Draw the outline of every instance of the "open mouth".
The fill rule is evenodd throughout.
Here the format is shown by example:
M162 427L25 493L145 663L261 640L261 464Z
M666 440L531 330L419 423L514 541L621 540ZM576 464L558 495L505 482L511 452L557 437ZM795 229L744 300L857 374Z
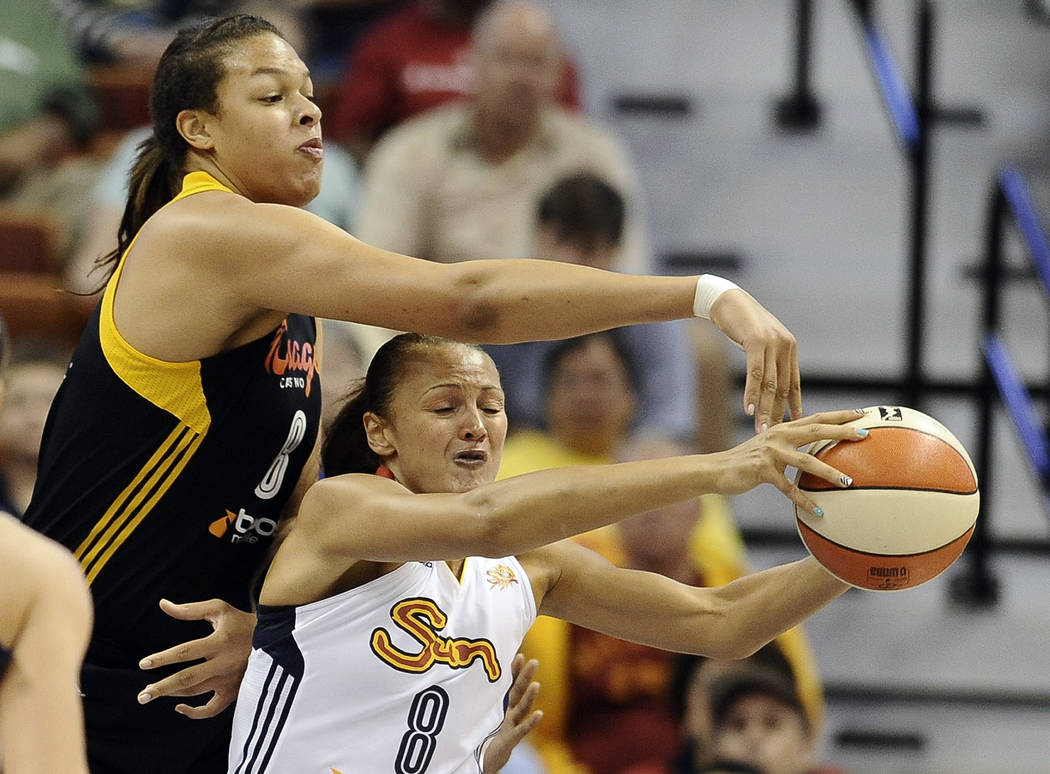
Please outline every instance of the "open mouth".
M454 455L454 459L457 463L470 464L481 464L486 462L488 458L488 454L484 450L478 449L470 449L458 452Z

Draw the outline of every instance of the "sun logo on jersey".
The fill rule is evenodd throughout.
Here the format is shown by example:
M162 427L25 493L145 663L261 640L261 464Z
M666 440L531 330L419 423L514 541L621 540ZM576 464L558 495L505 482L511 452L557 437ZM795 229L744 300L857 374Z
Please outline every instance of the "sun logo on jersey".
M389 632L382 628L376 628L372 633L370 645L373 652L382 660L398 670L413 673L424 673L437 664L444 664L454 669L467 669L476 661L481 663L490 682L497 682L502 672L493 643L485 638L473 639L444 637L437 633L447 625L447 616L432 599L412 598L397 602L390 611L391 619L396 625L419 643L420 649L414 653L403 650L394 645Z
M518 582L513 569L505 565L501 564L493 568L490 568L486 573L487 579L492 589L505 590Z

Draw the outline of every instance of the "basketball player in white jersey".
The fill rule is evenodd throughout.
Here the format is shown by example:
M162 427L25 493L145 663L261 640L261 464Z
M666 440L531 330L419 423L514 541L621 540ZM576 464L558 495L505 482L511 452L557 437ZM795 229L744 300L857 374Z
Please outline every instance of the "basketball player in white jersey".
M296 522L273 560L262 588L253 650L237 702L229 772L239 774L294 771L298 774L455 774L497 771L506 758L505 744L490 743L503 722L515 655L525 633L538 614L549 614L611 635L670 650L728 658L744 657L843 593L847 588L811 558L759 572L719 588L694 588L654 574L617 568L567 538L652 508L714 492L732 495L770 481L804 509L815 507L783 474L792 465L846 487L848 478L797 448L818 439L860 440L864 434L842 424L858 417L855 411L829 412L775 426L729 451L611 465L549 470L494 482L508 425L498 373L489 357L476 346L415 334L402 334L378 350L358 391L348 400L329 433L323 456L326 478L307 491ZM518 717L504 735L524 734L539 718Z

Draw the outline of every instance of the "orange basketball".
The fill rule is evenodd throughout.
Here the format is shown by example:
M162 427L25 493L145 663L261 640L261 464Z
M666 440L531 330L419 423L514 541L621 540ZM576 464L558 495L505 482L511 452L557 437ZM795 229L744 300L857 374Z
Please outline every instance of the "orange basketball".
M797 528L808 551L830 572L848 584L864 589L890 591L914 587L937 576L958 558L971 537L979 508L979 493L975 469L964 447L947 428L930 416L908 407L879 406L866 409L866 415L850 424L869 429L869 437L859 442L821 442L806 450L854 479L851 487L843 489L807 473L800 473L795 482L824 510L821 517L795 509Z

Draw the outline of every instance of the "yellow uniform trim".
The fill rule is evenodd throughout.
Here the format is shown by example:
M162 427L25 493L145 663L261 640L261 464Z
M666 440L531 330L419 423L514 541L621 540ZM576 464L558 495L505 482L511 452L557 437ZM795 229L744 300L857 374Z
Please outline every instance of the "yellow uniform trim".
M74 553L83 566L89 585L116 550L152 509L182 471L204 438L183 425L178 425L96 524ZM152 493L148 500L143 499Z
M113 555L151 511L177 479L202 442L211 420L200 376L200 361L172 362L157 359L135 349L117 330L113 309L115 294L127 256L137 240L137 234L120 260L104 292L100 313L99 333L102 352L114 374L139 395L181 420L93 527L74 553L84 569L88 584L92 583ZM196 172L185 176L183 188L173 201L207 190L231 191L206 173Z
M117 266L106 287L102 301L100 321L100 337L102 350L111 369L130 388L155 405L171 413L199 433L205 433L210 425L210 416L200 379L200 361L173 362L160 360L136 350L117 330L114 315L114 298L126 259L138 238L137 233ZM173 201L177 201L193 194L211 190L232 192L205 172L194 172L185 176L183 188Z

